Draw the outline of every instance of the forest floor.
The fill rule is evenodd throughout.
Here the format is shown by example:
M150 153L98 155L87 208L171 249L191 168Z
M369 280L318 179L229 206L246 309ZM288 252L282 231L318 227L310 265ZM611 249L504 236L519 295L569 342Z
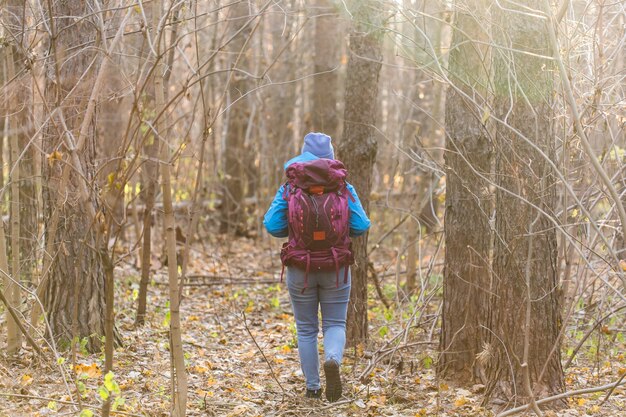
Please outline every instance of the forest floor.
M493 416L493 412L480 406L484 387L455 388L437 379L434 369L438 335L436 318L439 304L437 291L401 308L385 309L374 291L370 291L370 344L347 350L343 370L345 388L343 400L333 403L303 398L304 385L297 354L295 327L287 293L279 280L278 241L239 239L226 244L216 241L193 247L189 282L182 305L183 340L189 381L188 416ZM85 351L44 363L33 359L33 352L26 348L17 362L0 357L0 416L38 416L99 415L103 383L117 402L115 415L138 416L168 416L171 400L167 302L168 291L165 269L154 257L155 274L148 296L147 324L139 329L134 327L135 303L140 272L133 263L119 265L116 271L116 298L117 324L124 344L115 351L114 378L106 380L102 374L103 354L89 354ZM624 343L608 336L615 344L598 346L592 356L586 349L566 371L567 390L599 386L614 381L626 371ZM568 398L568 408L545 416L622 416L626 414L626 391L622 386L602 405L603 392ZM377 270L389 268L391 255L377 251ZM384 291L393 294L395 285L387 284Z

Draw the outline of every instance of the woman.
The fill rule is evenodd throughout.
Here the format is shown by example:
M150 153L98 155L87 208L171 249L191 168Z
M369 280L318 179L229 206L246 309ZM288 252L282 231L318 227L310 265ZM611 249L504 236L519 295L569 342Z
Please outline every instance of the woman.
M342 385L340 375L340 370L346 338L346 319L350 290L350 276L349 265L342 266L336 270L311 270L287 264L287 283L296 322L299 355L302 369L306 382L306 398L321 398L322 392L319 373L319 361L317 340L319 331L318 312L321 308L325 361L323 366L326 379L326 398L331 402L337 401L342 395ZM275 237L288 237L290 231L288 217L288 191L283 184L277 192L271 205L264 218L264 224L268 232ZM285 171L292 165L310 162L321 158L334 160L334 151L330 137L322 133L310 133L305 136L301 155L296 156L285 164ZM354 188L346 182L345 186L352 196L347 199L349 214L349 237L356 237L365 233L370 227L370 221L365 213ZM345 280L339 280L338 276L345 276Z

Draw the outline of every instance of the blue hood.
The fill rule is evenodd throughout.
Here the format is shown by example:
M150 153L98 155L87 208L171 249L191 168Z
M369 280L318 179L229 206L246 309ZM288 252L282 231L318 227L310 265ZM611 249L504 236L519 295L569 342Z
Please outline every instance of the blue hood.
M309 152L305 152L291 159L284 164L284 169L286 170L291 164L301 162L307 162L318 159L320 158Z

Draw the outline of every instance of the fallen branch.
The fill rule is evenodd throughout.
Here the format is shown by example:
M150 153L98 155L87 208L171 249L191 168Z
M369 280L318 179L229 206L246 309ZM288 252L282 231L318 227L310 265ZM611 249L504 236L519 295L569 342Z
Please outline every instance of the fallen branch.
M242 311L243 321L245 329L248 334L251 338L258 350L261 354L264 360L267 364L269 368L271 374L273 378L281 389L283 394L283 397L287 395L287 393L277 377L270 362L252 334L247 324L247 320L246 318L245 311Z
M0 291L0 300L5 306L21 332L24 336L29 344L39 356L44 357L45 356L39 347L34 341L31 337L29 333L21 322L15 310L8 302L1 288Z
M281 281L277 279L262 279L240 278L232 276L204 275L188 275L186 278L185 287L197 287L219 285L251 284L277 284ZM167 282L156 282L156 285L169 285ZM201 281L199 282L189 282L190 280L195 281Z
M583 394L593 393L607 390L609 389L614 390L618 386L626 384L623 380L624 376L617 381L617 382L597 387L594 387L571 391L544 398L536 401L537 405L545 404L550 402ZM522 406L511 409L497 415L496 417L507 417L527 410L531 407L530 403Z
M622 382L626 376L626 373L623 373L619 380L616 382L606 395L604 399L601 401L599 405L602 406L610 397L614 391Z

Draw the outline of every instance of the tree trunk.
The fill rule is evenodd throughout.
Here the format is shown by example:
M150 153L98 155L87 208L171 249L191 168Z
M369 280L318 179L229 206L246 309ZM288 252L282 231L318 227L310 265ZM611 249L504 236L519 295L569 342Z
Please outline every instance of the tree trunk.
M121 58L113 56L108 58L109 64L106 69L105 81L103 88L101 102L98 108L97 128L98 146L97 150L98 160L98 181L99 187L102 191L101 200L112 222L110 234L116 236L124 231L123 227L125 222L124 197L120 198L122 183L125 179L119 177L121 150L123 136L120 134L119 127L127 125L130 111L129 100L124 98L119 91L123 91L122 66ZM111 17L116 20L110 25L114 32L118 29L121 17ZM145 164L156 164L152 161L146 161Z
M564 384L558 335L560 330L560 312L558 288L556 234L554 226L546 216L556 211L556 184L552 167L546 160L556 161L553 125L553 75L551 62L526 52L551 57L546 20L526 13L536 2L525 0L517 3L507 3L507 10L494 8L494 37L498 45L502 46L494 56L495 115L499 120L496 133L496 215L493 270L493 294L489 324L490 341L484 356L489 358L486 400L497 398L512 402L527 402L535 396L547 396L563 391Z
M35 176L34 156L36 151L34 146L29 146L31 139L34 134L32 80L30 72L25 66L27 59L22 52L28 48L30 39L24 31L24 2L20 0L8 0L6 4L4 27L11 35L6 37L11 40L11 49L6 57L12 57L11 62L7 62L7 68L16 78L11 77L11 100L13 104L11 108L10 138L16 137L19 160L19 165L15 166L16 160L10 160L14 167L19 169L19 178L16 185L19 185L19 204L15 204L19 209L19 221L15 224L19 225L19 251L17 255L21 282L31 283L35 264L38 235L37 218L37 200L35 188ZM14 234L12 230L11 240Z
M334 138L338 135L339 119L337 112L337 104L339 100L339 91L338 93L340 56L342 42L337 41L341 39L341 31L342 27L337 15L338 12L330 0L316 0L313 7L315 15L314 69L315 75L313 82L312 125L312 130L325 133Z
M483 327L487 324L490 284L490 232L489 219L492 209L488 183L491 166L491 142L481 117L486 110L485 106L488 78L486 70L489 66L487 48L480 46L477 41L488 41L489 34L484 31L479 14L486 8L483 0L459 0L456 5L455 22L449 64L449 77L453 83L448 89L446 100L445 124L446 128L446 185L444 290L438 372L443 377L465 384L476 382L481 378L480 362L476 361L476 355L482 350L486 335Z
M154 222L153 211L157 192L159 171L158 159L160 151L160 141L155 138L153 132L150 132L144 141L144 134L139 135L138 148L142 149L146 157L140 176L141 186L140 198L145 205L142 218L141 270L141 275L138 294L135 324L141 327L145 322L147 303L147 292L150 278L152 251L152 227ZM155 34L161 13L155 13L152 7L145 7L146 19L150 26L150 30L141 37L141 41L137 40L141 52L138 67L141 67L143 61L149 61L150 65L154 65L155 59L151 51L147 37L151 35L153 43L157 39ZM141 75L136 84L144 86L143 104L146 111L138 115L140 124L144 125L146 119L154 125L153 120L156 115L154 83Z
M75 166L70 170L64 170L65 165L74 163L68 157L71 151L64 146L65 127L76 138L82 121L91 89L94 68L89 69L94 56L90 49L78 49L92 41L93 27L88 18L76 20L77 17L91 14L95 6L88 2L57 2L52 5L51 13L52 49L53 53L46 83L46 95L50 108L58 108L58 114L48 125L43 140L43 149L49 157L43 162L42 173L46 186L43 190L44 216L46 227L46 240L54 239L51 243L55 249L49 274L45 288L44 304L50 326L51 336L61 342L61 347L67 347L74 336L88 339L88 349L98 351L101 345L100 336L104 334L105 303L104 292L104 272L100 262L96 232L88 211L97 212L95 197L85 201L80 192L82 179ZM94 181L96 142L92 123L82 149L78 147L79 162L87 181ZM57 227L50 227L55 214L60 217Z
M234 57L232 66L233 71L230 75L230 81L228 87L229 103L227 132L223 150L224 160L223 171L225 175L223 182L223 193L221 210L220 233L242 235L246 234L245 213L243 207L245 177L244 164L246 159L245 154L244 144L250 116L250 108L247 98L242 96L250 90L248 76L240 72L235 71L235 68L247 70L249 66L248 45L252 30L249 24L240 32L251 16L250 10L252 6L247 0L231 5L229 16L232 34L239 32L235 39L229 45L230 52Z
M348 63L345 96L345 105L343 137L339 149L339 157L345 164L349 172L349 180L357 191L365 211L369 212L369 195L371 188L372 171L376 156L378 144L375 135L375 119L377 107L378 81L382 56L381 50L382 40L382 11L375 9L376 1L353 2L353 19L350 37L350 55ZM367 234L352 241L356 264L352 266L352 286L348 314L347 345L352 346L366 342L368 338L367 325L367 277L368 263Z
M35 178L33 161L34 147L28 147L33 132L31 78L25 67L25 58L22 53L24 45L28 43L28 38L23 29L23 2L11 0L5 6L6 12L2 23L10 42L6 49L6 62L2 63L9 81L4 103L7 107L0 114L3 120L8 114L8 129L10 141L11 202L10 209L11 272L13 280L30 284L35 263L35 249L38 238L36 221L37 205L34 183ZM21 292L16 283L12 282L6 293L13 307L19 308L21 301ZM15 348L21 345L20 332L15 332L15 338L10 337L9 352L16 353ZM13 319L8 317L10 325Z
M275 189L284 179L283 163L292 157L292 144L294 140L294 121L297 96L296 91L297 83L288 81L296 79L297 45L298 39L293 39L299 22L283 27L284 16L273 14L269 16L268 25L272 41L272 53L267 59L272 62L280 52L280 60L284 62L275 68L272 78L276 80L277 84L272 92L266 96L266 113L263 121L267 132L266 138L261 145L263 159L266 163L265 176L267 180L264 185L263 190ZM296 7L293 0L283 4L288 13L293 12ZM287 42L291 43L283 50L284 46Z

